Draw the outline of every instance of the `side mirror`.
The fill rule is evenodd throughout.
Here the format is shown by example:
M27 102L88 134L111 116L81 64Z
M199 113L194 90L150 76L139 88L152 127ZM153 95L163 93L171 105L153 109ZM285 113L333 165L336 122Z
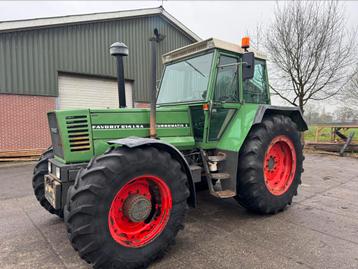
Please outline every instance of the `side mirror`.
M243 80L252 79L254 75L254 59L254 53L252 52L247 52L243 54L242 59L242 74Z

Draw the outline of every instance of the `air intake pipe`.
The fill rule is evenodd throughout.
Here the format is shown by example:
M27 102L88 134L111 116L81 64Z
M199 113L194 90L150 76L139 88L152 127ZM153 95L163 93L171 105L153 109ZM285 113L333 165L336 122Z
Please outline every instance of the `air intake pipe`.
M124 74L123 59L124 56L128 56L128 48L124 43L120 42L114 42L110 47L110 54L115 57L116 57L117 63L117 73L118 89L119 107L121 108L125 108L126 106L125 84Z

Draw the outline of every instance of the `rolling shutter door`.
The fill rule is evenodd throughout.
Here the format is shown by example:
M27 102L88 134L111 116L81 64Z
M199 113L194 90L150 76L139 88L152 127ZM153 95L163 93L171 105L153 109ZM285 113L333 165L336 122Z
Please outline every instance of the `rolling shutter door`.
M87 76L65 75L59 75L58 81L59 93L57 101L57 108L60 109L93 108L118 108L119 106L117 84L116 80L112 79ZM125 86L127 107L133 107L132 92L132 81L126 81Z

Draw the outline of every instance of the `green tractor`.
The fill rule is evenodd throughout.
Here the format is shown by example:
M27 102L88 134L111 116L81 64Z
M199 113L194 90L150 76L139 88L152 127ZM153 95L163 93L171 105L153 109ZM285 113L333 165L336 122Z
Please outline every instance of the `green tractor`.
M157 94L154 80L152 108L137 108L60 110L48 113L52 145L42 156L34 171L33 186L36 197L42 206L50 212L64 218L71 244L83 259L97 268L145 268L154 260L164 255L169 246L173 244L178 231L183 228L185 216L189 207L196 208L196 187L197 183L205 184L210 194L221 199L234 198L240 205L253 212L265 214L272 214L282 211L291 203L300 183L304 156L302 151L301 132L308 130L299 108L271 106L265 56L248 48L248 44L240 46L211 38L207 40L198 42L163 55L164 69ZM123 85L123 74L120 74L119 85Z

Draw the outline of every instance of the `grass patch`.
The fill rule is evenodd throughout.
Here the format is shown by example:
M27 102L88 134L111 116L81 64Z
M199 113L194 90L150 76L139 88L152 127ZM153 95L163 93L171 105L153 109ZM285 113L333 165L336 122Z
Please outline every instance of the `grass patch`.
M331 128L327 127L326 128L322 128L321 130L318 137L318 142L330 142L331 140ZM321 128L321 127L316 126L312 125L313 126L309 126L309 128L304 134L305 141L314 142L315 142L316 132L317 128ZM351 128L347 130L345 130L341 129L340 132L347 136L352 132L355 132L353 139L354 142L358 142L358 128ZM336 140L339 141L343 141L338 137L336 135Z

